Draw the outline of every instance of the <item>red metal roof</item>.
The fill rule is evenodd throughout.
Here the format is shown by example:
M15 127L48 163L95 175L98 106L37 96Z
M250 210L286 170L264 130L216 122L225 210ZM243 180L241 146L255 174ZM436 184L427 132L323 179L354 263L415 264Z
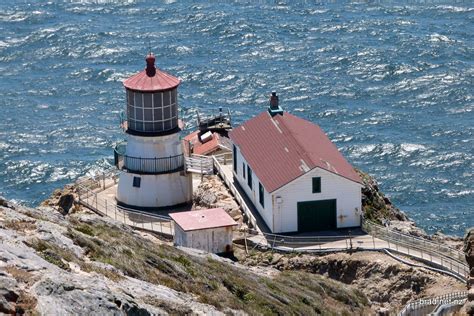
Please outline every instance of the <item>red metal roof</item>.
M319 126L286 112L281 115L271 116L266 110L229 133L231 139L238 147L253 171L260 180L267 191L272 192L304 174L314 168L319 167L358 183L362 183L359 176Z
M212 133L212 138L206 142L202 143L199 138L199 131L196 131L184 137L184 140L189 141L192 145L193 148L192 151L193 154L204 155L206 155L217 150L221 148L220 145L220 138L219 134L215 133Z
M139 91L147 92L151 92L167 90L177 87L180 83L179 79L155 67L155 58L153 54L149 54L146 59L147 63L147 67L142 71L134 75L127 79L123 82L124 86L128 89Z
M178 225L185 231L208 229L213 228L233 226L238 224L233 220L231 216L226 213L224 209L220 208L215 208L213 209L200 210L174 213L169 213L170 216L175 222Z

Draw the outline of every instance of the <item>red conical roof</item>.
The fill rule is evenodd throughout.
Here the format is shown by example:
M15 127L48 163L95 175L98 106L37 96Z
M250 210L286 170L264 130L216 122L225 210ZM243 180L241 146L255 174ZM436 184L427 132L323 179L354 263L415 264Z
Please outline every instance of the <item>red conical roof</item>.
M124 86L128 89L139 91L147 92L151 92L167 90L177 87L180 83L179 79L167 73L162 71L155 67L155 56L151 53L146 56L147 67L142 71L134 75L127 79L123 82Z

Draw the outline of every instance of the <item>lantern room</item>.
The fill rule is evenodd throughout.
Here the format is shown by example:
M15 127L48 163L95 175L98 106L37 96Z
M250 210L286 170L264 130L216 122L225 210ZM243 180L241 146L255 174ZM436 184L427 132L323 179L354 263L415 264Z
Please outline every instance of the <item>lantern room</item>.
M146 69L123 82L126 89L126 96L127 104L126 108L128 128L128 133L137 135L146 134L158 134L174 132L178 127L178 112L177 89L180 83L178 79L160 70L155 67L155 55L149 54L146 59Z

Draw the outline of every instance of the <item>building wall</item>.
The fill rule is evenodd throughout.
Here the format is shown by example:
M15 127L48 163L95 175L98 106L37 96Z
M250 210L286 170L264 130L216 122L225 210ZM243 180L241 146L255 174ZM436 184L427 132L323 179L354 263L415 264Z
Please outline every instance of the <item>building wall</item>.
M128 205L140 207L165 207L190 202L192 199L192 175L181 172L155 175L151 174L137 174L126 172L120 174L117 192L117 200ZM133 186L133 177L140 177L140 187L138 188Z
M182 230L180 226L175 223L174 225L175 229L174 242L175 246L181 246L191 248L198 249L212 253L223 253L228 251L232 251L233 231L232 226L198 230L190 231L186 232Z
M174 133L166 136L148 137L136 136L128 134L127 136L128 140L126 148L126 155L134 157L149 158L158 158L179 155L183 153L182 146L180 139L180 133Z
M248 174L247 173L247 167L248 163L241 154L241 153L237 145L236 147L237 151L237 174L234 170L234 177L243 189L254 205L269 228L272 230L274 225L273 220L273 214L272 199L270 195L264 187L264 207L262 207L259 201L259 185L260 181L256 174L252 171L252 189L249 188L247 181ZM243 162L245 165L245 179L243 176Z
M165 174L135 174L131 172L124 172L120 174L116 197L118 201L131 206L152 208L166 207L189 202L192 200L192 175L181 172L177 172ZM182 146L179 137L179 133L170 134L170 135L155 137L145 137L128 135L128 140L126 148L126 155L131 157L144 158L164 158L182 154ZM124 161L126 168L130 162L131 170L139 170L132 168L135 164L141 166L141 162L133 158L125 157ZM134 177L140 177L140 187L133 187L133 181ZM147 165L146 164L141 167L147 166L154 169L153 164ZM178 165L178 162L172 161ZM149 169L142 169L146 171Z
M298 230L297 221L297 202L336 199L337 209L337 228L352 227L360 226L361 194L361 185L320 168L316 168L272 193L274 202L273 207L273 211L275 215L275 226L273 232L294 232ZM312 177L321 177L321 193L312 193ZM277 197L281 197L281 204L276 203Z

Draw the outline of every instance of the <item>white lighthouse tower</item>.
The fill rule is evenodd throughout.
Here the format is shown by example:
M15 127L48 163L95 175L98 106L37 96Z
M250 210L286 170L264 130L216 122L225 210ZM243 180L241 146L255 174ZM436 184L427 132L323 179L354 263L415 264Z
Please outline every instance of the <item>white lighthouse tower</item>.
M181 81L171 75L164 72L155 67L155 56L151 53L146 56L146 69L124 81L126 92L126 106L127 120L125 124L128 142L115 148L115 162L117 167L124 171L120 175L116 197L118 205L135 209L151 211L189 203L192 198L192 178L191 174L186 173L182 145L180 138L181 124L178 118L178 104L177 89Z

